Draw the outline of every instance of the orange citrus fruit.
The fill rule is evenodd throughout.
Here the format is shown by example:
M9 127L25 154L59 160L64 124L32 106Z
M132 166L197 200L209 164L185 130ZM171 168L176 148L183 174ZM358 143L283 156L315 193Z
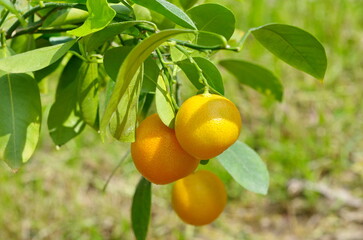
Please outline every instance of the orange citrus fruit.
M157 184L168 184L186 176L194 171L199 164L199 160L198 160L184 151L181 147L176 138L174 129L171 129L164 125L157 114L153 114L142 121L136 132L136 141L131 144L131 152L134 163L139 172L147 179L151 182Z
M226 191L223 183L216 175L209 171L205 170L200 170L194 173L193 173L186 177L179 180L174 184L172 192L172 204L173 208L179 217L185 222L192 225L199 226L208 224L212 222L221 214L225 207L227 199Z
M199 159L209 159L217 156L220 154L233 144L238 138L242 124L240 113L235 105L229 100L222 96L208 93L194 96L186 100L181 106L177 114L175 122L175 128L176 136L180 144L185 151Z

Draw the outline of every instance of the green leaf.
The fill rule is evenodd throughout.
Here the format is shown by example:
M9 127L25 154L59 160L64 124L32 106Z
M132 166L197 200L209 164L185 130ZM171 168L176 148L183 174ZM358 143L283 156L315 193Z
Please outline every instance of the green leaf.
M122 96L117 108L116 113L112 116L110 124L110 131L113 137L120 141L127 142L135 142L135 134L137 121L138 107L138 101L140 93L142 80L143 76L143 67L140 67L139 72L134 77L131 81L126 92Z
M150 221L152 196L151 195L151 183L142 177L139 182L136 188L133 199L132 203L131 214L132 225L133 231L137 240L145 240L147 235L148 227Z
M122 64L126 58L133 48L133 46L124 46L122 47L118 47L112 48L107 51L104 56L104 65L106 73L107 73L112 80L116 81L118 73Z
M169 127L172 128L174 127L174 123L176 115L175 113L176 111L175 107L173 105L170 95L167 91L167 89L164 80L162 76L158 77L156 92L155 96L157 113L164 124Z
M112 80L116 81L117 75L120 68L125 59L132 49L134 47L128 46L120 47L112 48L105 53L104 58L104 64L106 72L111 78ZM152 57L148 57L144 63L144 74L142 86L141 92L155 92L156 84L157 80L160 70L158 66Z
M74 8L67 8L65 9L60 9L56 11L55 11L46 18L42 26L43 27L53 27L71 24L76 24L84 22L87 18L89 14L87 13L89 12L80 9Z
M80 112L84 122L96 130L100 129L99 128L99 117L98 113L99 101L99 95L98 88L99 90L98 69L98 64L93 62L89 63L84 62L78 72L77 76L79 84L79 92L78 97L80 108Z
M185 10L189 9L190 8L198 2L198 0L179 0L180 4L183 8Z
M0 70L12 73L21 73L34 71L39 70L48 66L55 62L59 59L72 47L76 40L71 41L66 43L48 47L41 48L33 50L27 52L14 55L6 58L0 59Z
M267 194L269 185L269 174L265 164L256 152L244 143L238 141L220 155L217 158L221 164L240 185L253 192L263 194Z
M145 119L148 114L150 108L155 97L155 94L146 93L142 93L140 97L141 101L139 101L139 115L141 119Z
M82 41L84 41L86 47L85 47L87 52L90 52L95 50L106 42L112 39L119 34L120 34L129 28L138 24L145 23L149 23L145 21L128 21L126 22L112 23L100 31L97 32L87 36L82 39Z
M145 60L144 65L144 75L143 80L142 87L141 91L144 93L155 93L156 86L158 79L159 73L160 75L160 70L156 62L151 58L153 57L149 57Z
M0 5L4 6L7 9L16 16L23 26L26 26L26 23L24 19L20 13L18 10L17 12L17 10L13 4L10 0L0 0Z
M237 60L231 60L223 60L219 63L236 77L238 81L245 85L249 86L261 93L267 95L272 95L277 101L282 101L283 95L283 87L281 83L277 77L273 73L266 69L258 65L253 64L249 62Z
M34 72L34 77L35 79L38 83L45 78L55 71L59 66L61 63L63 59L64 58L61 58L54 63L44 68Z
M165 0L131 0L137 4L147 8L156 12L164 16L179 25L186 28L192 29L196 29L196 27L192 20L190 19L186 13L185 13L179 8L173 4Z
M217 67L210 61L205 58L198 57L194 57L193 59L202 71L202 72L208 83L212 88L220 94L224 95L224 87L222 77ZM184 60L176 63L181 68L188 78L197 89L200 90L204 88L204 86L200 81L200 77L199 72L195 65L190 62L188 58Z
M25 35L21 35L12 39L11 42L10 46L12 50L14 50L15 53L21 53L26 52L32 50L36 48L36 44L34 38L34 36L30 34L23 34Z
M127 56L122 65L118 73L116 84L110 100L107 106L101 122L101 126L100 128L101 134L104 134L111 117L115 111L122 96L126 91L137 70L143 62L152 52L157 47L168 39L178 34L183 33L192 32L194 31L186 30L172 29L174 30L164 30L152 35L144 40L139 44L135 47L132 50Z
M209 3L207 4L198 5L187 11L187 13L191 18L194 22L198 30L203 31L212 32L224 36L228 40L232 35L234 31L235 27L235 19L234 15L230 10L223 6L218 4Z
M116 13L108 4L107 0L88 0L87 3L87 8L89 12L89 16L82 26L73 30L67 32L70 34L81 37L92 33L101 30L107 26L112 20L115 17Z
M4 160L12 169L18 169L23 163L27 162L34 152L39 139L42 113L39 89L35 80L28 75L24 74L7 74L0 77L0 150L0 159Z
M252 32L255 38L267 49L275 55L290 65L311 75L321 81L324 77L327 66L327 59L324 47L322 45L316 38L309 33L296 27L280 24L271 24L252 29Z
M48 130L53 141L58 147L63 145L81 133L85 126L80 114L78 103L78 82L77 73L82 65L82 60L75 56L72 56L63 70L62 74L61 74L57 88L55 101L51 107L48 118Z
M6 46L1 46L0 49L0 59L9 57L10 56L14 54L15 54L12 50L12 49ZM6 72L1 70L0 71L0 77L5 74L6 74Z

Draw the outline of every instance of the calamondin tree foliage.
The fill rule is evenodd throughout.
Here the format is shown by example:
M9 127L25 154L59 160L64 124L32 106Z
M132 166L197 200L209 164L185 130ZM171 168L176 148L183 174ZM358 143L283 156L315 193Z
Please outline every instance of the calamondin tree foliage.
M163 171L163 162L145 162L156 160L151 156L147 159L142 156L157 152L163 156L165 162L190 159L190 167L180 162L184 172L164 169L165 174L171 174L176 171L181 175L163 178L155 183L166 184L176 180L208 186L208 177L218 184L219 192L226 192L212 173L192 173L199 163L206 164L210 158L220 163L240 185L253 192L264 194L268 192L269 178L267 168L256 152L241 141L236 140L241 130L241 121L239 113L233 103L223 97L225 92L220 69L230 72L240 84L254 89L264 95L269 95L278 101L283 101L283 86L279 79L267 68L237 57L216 62L212 58L216 51L242 52L246 38L253 38L273 54L288 64L320 80L324 78L327 65L325 50L315 37L298 27L274 23L249 29L241 29L245 34L239 39L232 37L235 30L235 17L232 11L220 3L205 3L201 0L90 0L30 1L0 0L0 157L14 172L30 159L36 150L42 124L46 125L50 136L56 146L62 146L83 132L87 125L99 133L101 141L111 137L124 142L133 142L132 154L139 170L143 168L142 164L159 165L155 171ZM132 208L132 221L136 239L145 239L150 216L151 194L151 183L154 175L140 171L144 176L136 187ZM179 216L187 222L197 225L210 223L220 212L210 219L196 220L184 209L182 196L188 193L189 189L183 189L183 184L177 182L173 191L173 201ZM195 89L195 103L180 107L181 75L185 75ZM57 81L56 91L48 114L43 113L41 94L47 81ZM161 138L168 147L160 146L151 139L145 142L137 135ZM205 196L215 194L206 187ZM142 129L135 131L144 118L147 122L141 124ZM222 195L220 202L223 210L225 201ZM222 119L220 125L212 121ZM215 154L208 150L210 146L215 150ZM233 114L225 109L235 109ZM209 121L207 127L202 124ZM55 71L59 72L48 78ZM148 165L145 171L151 170Z

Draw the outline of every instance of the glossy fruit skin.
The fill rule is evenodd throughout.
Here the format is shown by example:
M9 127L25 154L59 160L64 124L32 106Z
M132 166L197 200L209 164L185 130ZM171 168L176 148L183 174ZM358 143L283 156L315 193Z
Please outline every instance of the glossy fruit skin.
M181 147L176 138L174 129L169 128L165 125L162 122L157 114L153 114L142 121L136 132L136 141L131 144L131 153L135 166L142 175L151 182L157 184L167 184L173 182L190 174L197 168L199 161L195 158L184 151Z
M172 192L172 205L174 210L181 219L185 222L192 225L199 226L208 224L214 221L223 211L225 207L227 199L227 195L225 187L223 183L216 175L209 171L205 170L200 170L182 179L179 180L174 184Z
M222 96L214 94L200 94L187 99L181 106L177 114L175 124L175 129L177 138L180 144L185 151L199 159L206 160L217 156L227 149L229 147L238 139L242 125L242 122L240 114L236 106L229 100Z

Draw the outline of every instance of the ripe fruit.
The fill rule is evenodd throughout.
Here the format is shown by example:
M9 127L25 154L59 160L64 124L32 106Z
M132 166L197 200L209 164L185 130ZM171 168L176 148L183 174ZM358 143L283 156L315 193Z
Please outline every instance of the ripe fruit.
M220 154L233 144L238 138L242 123L240 114L236 106L229 100L225 97L213 94L200 94L187 99L181 106L176 116L175 127L176 136L180 144L185 151L199 159L209 159L217 156Z
M200 170L182 179L179 180L174 184L172 192L172 204L173 208L178 215L184 222L197 226L208 224L214 221L223 211L227 200L227 194L223 183L216 175L209 171L204 170Z
M177 140L175 135L175 131L164 125L157 114L153 114L145 119L136 130L136 141L131 144L131 152L134 163L136 167L143 176L151 182L158 184L168 184L186 176L195 170L199 163L199 160L190 155L183 150Z

